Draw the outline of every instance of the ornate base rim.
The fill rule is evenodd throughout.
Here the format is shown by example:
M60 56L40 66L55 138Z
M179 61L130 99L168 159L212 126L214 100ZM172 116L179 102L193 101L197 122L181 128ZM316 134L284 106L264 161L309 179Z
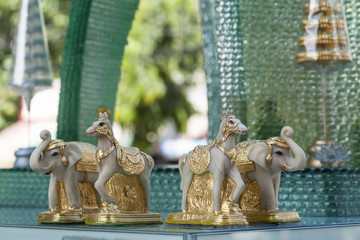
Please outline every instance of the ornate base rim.
M167 224L185 224L196 225L219 226L226 226L233 225L244 226L248 225L246 218L242 213L221 213L217 215L213 213L200 214L192 213L187 213L179 212L177 213L173 213L169 215L166 221Z
M37 218L36 221L42 223L84 223L85 221L85 216L84 212L80 211L71 211L55 212L48 211L39 213Z
M243 211L243 213L246 217L247 221L251 223L258 222L268 222L272 223L281 222L300 222L301 220L300 216L299 216L298 212L285 210L277 210L273 211Z
M89 225L100 225L111 224L115 225L132 224L159 224L163 223L162 217L161 214L152 212L131 214L129 213L110 213L99 212L95 213L90 213L86 214L86 219L85 223Z

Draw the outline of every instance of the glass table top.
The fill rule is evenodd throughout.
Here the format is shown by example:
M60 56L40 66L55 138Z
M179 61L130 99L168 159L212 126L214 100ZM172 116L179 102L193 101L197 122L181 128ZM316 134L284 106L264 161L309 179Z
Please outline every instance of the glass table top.
M28 208L0 208L0 239L17 239L15 235L20 234L18 239L24 239L24 235L30 239L41 239L49 234L59 234L60 239L74 239L70 236L77 236L75 239L79 240L78 236L94 239L111 239L114 234L119 237L121 232L121 239L135 239L142 236L146 239L154 238L161 239L161 235L165 239L190 239L199 239L206 236L207 240L210 236L214 239L219 239L225 235L234 235L247 236L254 234L257 236L266 233L261 239L271 239L287 232L292 235L292 239L296 239L297 233L301 233L300 235L318 232L320 234L330 234L329 239L335 235L331 232L336 230L336 236L343 230L344 234L350 234L356 239L360 239L360 217L302 217L302 222L292 223L250 223L249 226L199 226L163 224L113 225L90 226L85 224L42 224L35 221L37 215L41 212L46 211L46 209ZM167 212L162 214L164 221L167 217ZM348 237L344 238L340 239L353 239ZM10 238L2 238L6 236ZM278 234L275 236L271 235Z

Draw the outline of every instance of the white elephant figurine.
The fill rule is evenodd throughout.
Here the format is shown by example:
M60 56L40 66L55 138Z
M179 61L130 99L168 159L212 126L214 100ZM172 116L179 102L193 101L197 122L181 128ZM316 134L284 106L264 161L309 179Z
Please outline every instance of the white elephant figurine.
M87 136L97 136L98 142L96 156L99 172L99 177L95 183L95 187L101 197L102 203L100 209L100 213L88 215L86 223L91 224L103 224L110 223L114 224L133 223L157 223L162 222L160 214L150 212L150 189L149 178L154 165L154 161L151 156L139 151L139 149L134 147L127 148L120 146L114 135L107 113L99 113L98 120L94 122L86 131ZM131 212L131 216L125 214Z
M81 142L66 142L56 139L51 141L51 133L47 130L42 130L39 137L43 140L30 156L30 166L33 171L46 174L51 175L48 194L49 211L39 215L38 221L43 222L84 222L82 214L84 208L97 208L100 200L95 191L91 191L98 176L95 157L96 147L90 144Z
M174 224L190 224L213 225L247 225L248 223L242 214L238 204L239 199L245 185L237 168L234 159L236 154L235 149L235 134L243 135L247 133L247 127L228 110L225 118L223 119L220 125L218 135L210 145L204 146L198 146L187 154L182 155L178 162L181 178L181 188L183 192L182 199L182 213L178 213L170 214L166 222ZM223 183L225 179L230 179L234 183L234 188L231 195L225 199L222 197L223 193Z
M281 131L281 137L276 137L261 141L249 141L241 142L236 145L237 156L236 161L238 169L241 174L244 181L251 186L246 189L251 192L244 191L243 195L253 195L250 197L241 197L240 204L243 210L249 210L249 212L244 211L245 216L246 215L255 211L269 212L278 210L278 197L281 173L282 172L286 173L292 171L296 171L304 167L306 163L306 157L305 153L302 149L292 138L294 131L290 126L284 126ZM289 214L293 216L284 216L286 221L296 221L301 219L292 213ZM282 221L273 216L273 218L268 221ZM260 197L255 197L256 192L260 193ZM254 213L256 216L260 216L259 213ZM252 199L250 202L244 199ZM252 184L256 182L258 184Z

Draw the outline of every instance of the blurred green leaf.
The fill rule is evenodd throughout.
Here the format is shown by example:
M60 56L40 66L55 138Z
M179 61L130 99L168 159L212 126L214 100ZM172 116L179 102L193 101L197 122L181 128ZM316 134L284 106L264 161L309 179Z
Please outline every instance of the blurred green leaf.
M157 132L158 128L167 121L173 121L179 131L185 131L187 118L195 112L186 97L185 89L193 83L192 77L195 71L202 68L203 63L202 55L201 28L196 7L197 2L190 0L160 0L148 1L142 0L128 37L128 43L126 47L122 65L122 75L118 90L115 114L115 120L126 127L132 127L135 132L134 145L146 150L152 145L145 136L150 132Z

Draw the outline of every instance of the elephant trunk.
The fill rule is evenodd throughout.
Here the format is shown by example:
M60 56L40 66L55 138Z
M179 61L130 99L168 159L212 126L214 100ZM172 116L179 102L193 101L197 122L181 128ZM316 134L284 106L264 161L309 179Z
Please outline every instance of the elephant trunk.
M50 142L51 140L51 135L49 131L47 130L43 130L40 134L40 138L43 140L39 145L32 153L30 157L30 166L33 171L41 173L47 173L51 171L52 169L51 165L45 168L40 166L40 155L46 148Z
M292 128L288 126L285 126L281 131L281 136L286 142L287 143L294 154L295 158L290 157L290 161L288 161L283 165L283 169L286 171L296 171L304 167L306 163L306 157L305 153L299 145L293 141L292 137L294 132Z

